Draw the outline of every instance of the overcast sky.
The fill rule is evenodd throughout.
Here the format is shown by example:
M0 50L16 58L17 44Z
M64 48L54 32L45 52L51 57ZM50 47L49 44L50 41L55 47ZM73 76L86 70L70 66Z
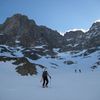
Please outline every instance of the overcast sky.
M48 27L58 31L60 32L64 32L70 29L77 28L81 28L86 29L90 28L91 24L96 20L100 19L100 0L0 0L0 23L3 23L7 17L9 17L13 15L13 14L20 13L27 15L29 18L34 19L37 24L40 25L44 25Z

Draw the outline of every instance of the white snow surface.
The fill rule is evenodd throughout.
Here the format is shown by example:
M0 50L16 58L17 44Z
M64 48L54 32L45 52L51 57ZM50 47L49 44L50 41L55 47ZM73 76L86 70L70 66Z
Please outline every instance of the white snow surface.
M100 22L100 19L96 20L95 19L94 23L99 22Z
M37 75L29 76L20 76L15 70L16 66L14 65L12 65L12 61L10 62L0 62L0 100L100 100L100 65L96 70L92 71L91 72L90 66L93 65L98 58L97 59L98 52L96 52L90 55L86 58L82 57L73 57L85 52L85 50L77 54L71 55L70 52L64 53L59 53L57 56L59 57L55 59L43 57L42 58L37 60L37 61L27 58L30 62L43 65L47 67L48 67L48 71L52 78L49 82L48 88L42 88L42 83L40 82L42 73L42 69L39 69L38 67L38 73ZM69 65L64 64L63 62L68 60L71 60L76 63L75 64ZM77 72L76 74L74 71L75 69L79 69L79 67L82 71L82 73ZM52 68L51 66L55 66L50 63L54 63L57 64L56 68ZM64 59L59 59L62 58Z
M35 46L35 48L42 48L47 45L42 45L40 46Z
M81 29L76 28L75 29L71 29L67 30L67 32L74 31L78 31L87 32L87 30L83 29L79 28Z

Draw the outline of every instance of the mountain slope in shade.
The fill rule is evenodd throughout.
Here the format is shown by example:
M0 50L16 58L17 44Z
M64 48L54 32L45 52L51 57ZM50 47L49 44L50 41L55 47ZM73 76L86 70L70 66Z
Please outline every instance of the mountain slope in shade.
M4 22L5 23L1 25L0 32L1 35L0 36L1 37L0 40L1 40L0 44L3 44L1 43L13 46L16 45L16 41L15 43L16 40L19 41L19 45L25 46L26 47L38 45L45 44L52 48L52 47L56 47L61 46L62 40L63 42L63 38L57 31L51 30L51 29L44 26L39 26L34 22L36 21L28 19L28 17L24 15L18 14L14 14L16 15L11 16L13 17L7 18L8 19Z
M60 33L45 26L40 25L42 26L37 25L35 21L30 19L26 16L21 14L16 14L11 17L7 18L5 22L2 24L0 24L0 44L5 44L11 46L15 46L17 45L27 47L33 47L38 45L38 46L42 45L46 45L48 49L57 48L61 48L60 52L61 51L79 50L81 50L86 49L94 47L100 46L100 38L99 40L100 34L100 22L97 22L93 23L89 30L86 32L81 31L83 30L77 30L66 32L64 36L60 35Z

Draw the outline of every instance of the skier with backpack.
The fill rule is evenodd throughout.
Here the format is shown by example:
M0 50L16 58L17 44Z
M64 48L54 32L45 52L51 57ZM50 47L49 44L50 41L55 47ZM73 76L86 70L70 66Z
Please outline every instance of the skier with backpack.
M43 80L42 86L43 88L48 87L49 80L48 77L51 79L51 77L48 73L46 69L47 68L45 68L42 74L42 76L41 83Z

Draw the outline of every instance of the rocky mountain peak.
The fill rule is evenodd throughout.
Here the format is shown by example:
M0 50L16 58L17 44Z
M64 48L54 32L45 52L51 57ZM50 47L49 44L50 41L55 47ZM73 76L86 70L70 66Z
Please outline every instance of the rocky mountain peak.
M10 24L8 23L13 24L15 24L20 23L18 24L24 25L26 23L27 24L31 22L32 22L33 25L37 25L36 24L34 20L30 20L27 16L20 14L16 14L11 17L8 17L5 22L4 24Z
M60 35L60 33L45 26L38 26L35 22L34 20L30 20L27 16L20 14L16 14L11 17L7 18L5 22L2 24L0 24L0 44L4 44L14 46L17 44L21 45L19 46L29 47L33 47L39 45L46 45L47 47L54 48L63 48L65 51L70 50L83 49L91 47L99 46L100 44L100 22L96 22L92 24L91 28L86 32L83 31L78 29L72 30L68 32L66 32L64 36ZM92 41L92 46L91 44Z
M64 36L67 38L76 38L82 36L80 35L84 35L84 32L80 30L75 30L77 31L72 31L66 32Z
M0 28L1 30L0 29L0 34L3 34L8 35L3 37L8 37L2 42L0 43L7 43L9 46L9 42L11 44L16 44L15 41L19 41L20 45L26 46L30 46L41 45L41 44L43 45L47 44L52 47L57 47L62 45L62 43L63 37L58 32L51 29L45 26L40 26L36 25L35 21L34 20L30 20L27 16L19 14L16 14L11 17L7 18L7 19L2 26L4 28Z
M100 22L94 22L88 31L86 32L87 38L91 38L89 37L93 38L99 35L100 35Z
M100 22L95 22L95 24L94 22L90 28L91 32L92 30L96 31L100 31Z
M14 35L18 34L27 33L30 29L30 27L36 25L35 21L31 20L29 20L27 16L19 14L16 14L11 17L7 18L3 25L3 30L2 31L7 34L11 34Z

